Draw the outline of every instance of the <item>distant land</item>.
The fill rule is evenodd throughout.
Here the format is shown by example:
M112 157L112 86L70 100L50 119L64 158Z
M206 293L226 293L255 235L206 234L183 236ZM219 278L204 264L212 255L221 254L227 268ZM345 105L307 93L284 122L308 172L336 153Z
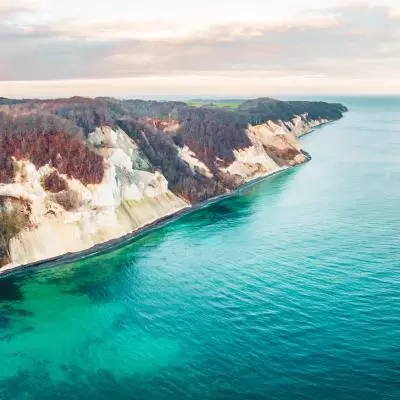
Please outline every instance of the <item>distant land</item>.
M220 108L234 109L238 109L240 105L246 101L248 100L246 99L191 99L187 101L188 105L200 107L205 106Z

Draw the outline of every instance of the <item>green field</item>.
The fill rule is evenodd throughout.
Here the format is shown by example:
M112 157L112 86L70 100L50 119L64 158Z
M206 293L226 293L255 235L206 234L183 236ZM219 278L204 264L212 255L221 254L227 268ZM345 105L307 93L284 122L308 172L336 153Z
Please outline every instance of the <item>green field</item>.
M211 99L203 100L199 100L195 99L197 100L188 100L187 103L189 106L198 107L205 107L222 108L229 109L233 110L238 108L240 104L241 104L246 100L209 100Z

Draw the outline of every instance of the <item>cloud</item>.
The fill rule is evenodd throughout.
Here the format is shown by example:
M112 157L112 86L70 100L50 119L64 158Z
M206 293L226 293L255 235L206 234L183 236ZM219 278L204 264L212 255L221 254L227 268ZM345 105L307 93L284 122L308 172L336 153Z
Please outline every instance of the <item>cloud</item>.
M2 2L1 4L0 2L0 21L5 21L20 14L32 12L32 11L33 10L28 7L22 5L18 5L16 1L13 5L13 3Z
M378 79L382 77L397 77L400 63L400 17L391 13L388 7L358 7L334 8L323 13L311 14L291 24L273 24L264 22L217 25L205 29L188 32L182 29L179 35L174 35L174 24L164 22L157 27L157 21L138 22L126 20L119 23L100 25L93 22L85 26L74 21L67 21L45 25L30 25L19 23L11 23L5 18L28 12L26 8L0 8L0 39L2 46L0 57L0 81L64 80L75 79L130 78L160 76L205 75L209 76L228 75L236 78L248 74L258 77L311 76L328 79L351 78ZM153 32L165 32L158 35Z

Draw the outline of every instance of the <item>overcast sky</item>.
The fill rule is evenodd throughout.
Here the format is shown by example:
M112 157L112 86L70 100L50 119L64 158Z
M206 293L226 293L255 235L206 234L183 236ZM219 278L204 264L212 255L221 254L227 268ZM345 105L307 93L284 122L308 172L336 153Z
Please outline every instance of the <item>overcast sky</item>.
M351 0L204 0L200 1L180 0L109 0L0 0L0 96L19 97L47 97L77 95L106 95L126 97L166 95L173 96L245 96L301 94L340 94L383 93L400 94L400 0L365 1Z

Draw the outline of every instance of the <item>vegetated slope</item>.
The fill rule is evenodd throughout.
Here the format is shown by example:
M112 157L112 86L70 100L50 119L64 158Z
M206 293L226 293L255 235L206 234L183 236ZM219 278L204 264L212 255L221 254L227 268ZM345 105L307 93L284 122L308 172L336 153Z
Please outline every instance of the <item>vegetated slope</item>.
M160 170L168 181L170 189L192 203L196 203L225 192L225 187L218 178L211 179L192 169L179 155L178 149L174 142L173 137L168 135L157 129L137 119L131 118L116 121L117 125L123 129L139 146L140 149L149 160L155 170Z
M74 97L67 99L43 100L11 100L0 97L0 142L0 182L7 183L11 182L14 174L12 157L17 159L28 158L38 167L49 163L60 171L85 183L99 183L102 178L102 160L84 146L81 139L100 126L122 127L129 134L136 139L144 151L168 178L172 187L179 187L182 194L182 188L194 179L208 186L204 193L196 197L191 189L184 194L194 201L222 192L219 184L210 189L210 183L189 173L190 169L177 155L177 147L187 146L215 173L216 179L220 180L219 167L233 162L235 158L233 151L251 146L246 130L248 124L259 124L267 120L278 121L290 121L295 115L307 115L307 118L315 120L319 119L334 120L341 117L346 108L342 105L319 102L292 101L286 102L268 98L263 98L246 101L239 106L237 112L205 107L191 107L182 102L163 101L121 100L106 97L93 99L80 97ZM143 118L158 119L177 119L180 128L170 137L161 130L143 123ZM140 135L135 137L140 125L146 132L146 140ZM182 175L187 179L177 179Z
M238 111L247 115L251 122L270 120L278 120L289 121L295 114L300 116L306 114L310 118L315 120L320 119L335 120L341 118L343 113L347 111L346 107L338 103L328 103L320 101L281 101L270 98L258 98L260 99L249 100L243 103L238 107Z
M15 100L0 98L0 222L0 266L9 262L26 263L72 251L78 251L126 234L150 222L175 212L185 207L228 192L245 182L279 169L304 162L308 157L302 150L296 139L296 133L303 133L322 123L340 118L347 109L343 105L320 102L280 101L267 98L245 101L234 110L206 106L192 107L183 102L126 100L103 97L95 98L74 97L67 99L41 100ZM57 232L57 244L54 237L52 250L42 244L48 240L49 232Z
M84 183L99 183L103 177L103 167L101 158L85 146L83 140L99 126L121 127L134 139L153 164L166 176L172 189L192 202L196 202L224 192L224 187L231 188L241 182L237 178L221 173L220 167L230 165L235 159L234 151L248 147L252 145L246 130L248 124L259 124L265 121L289 121L298 114L313 120L321 119L332 120L340 118L347 109L343 105L320 102L292 101L288 102L267 98L244 101L236 111L205 107L191 107L182 102L168 101L122 100L104 97L93 98L74 97L67 99L43 100L15 100L0 98L0 183L11 183L15 174L15 166L12 159L30 159L38 168L49 163L61 173L80 180ZM193 171L178 155L178 147L188 147L214 174L213 180ZM180 127L172 134L167 134L149 122L155 120L175 119Z
M100 183L103 178L104 169L102 157L89 150L81 138L79 128L71 121L49 114L32 114L12 116L4 113L0 113L0 183L12 183L16 174L14 159L19 160L25 159L30 161L38 168L48 164L55 168L61 173L80 180L83 184L94 183Z
M233 150L248 147L252 144L245 132L248 124L246 117L240 114L218 109L186 107L180 110L179 117L181 128L179 132L178 143L182 145L186 145L204 162L211 167L215 164L216 158L220 159L224 163L231 163L234 159Z

